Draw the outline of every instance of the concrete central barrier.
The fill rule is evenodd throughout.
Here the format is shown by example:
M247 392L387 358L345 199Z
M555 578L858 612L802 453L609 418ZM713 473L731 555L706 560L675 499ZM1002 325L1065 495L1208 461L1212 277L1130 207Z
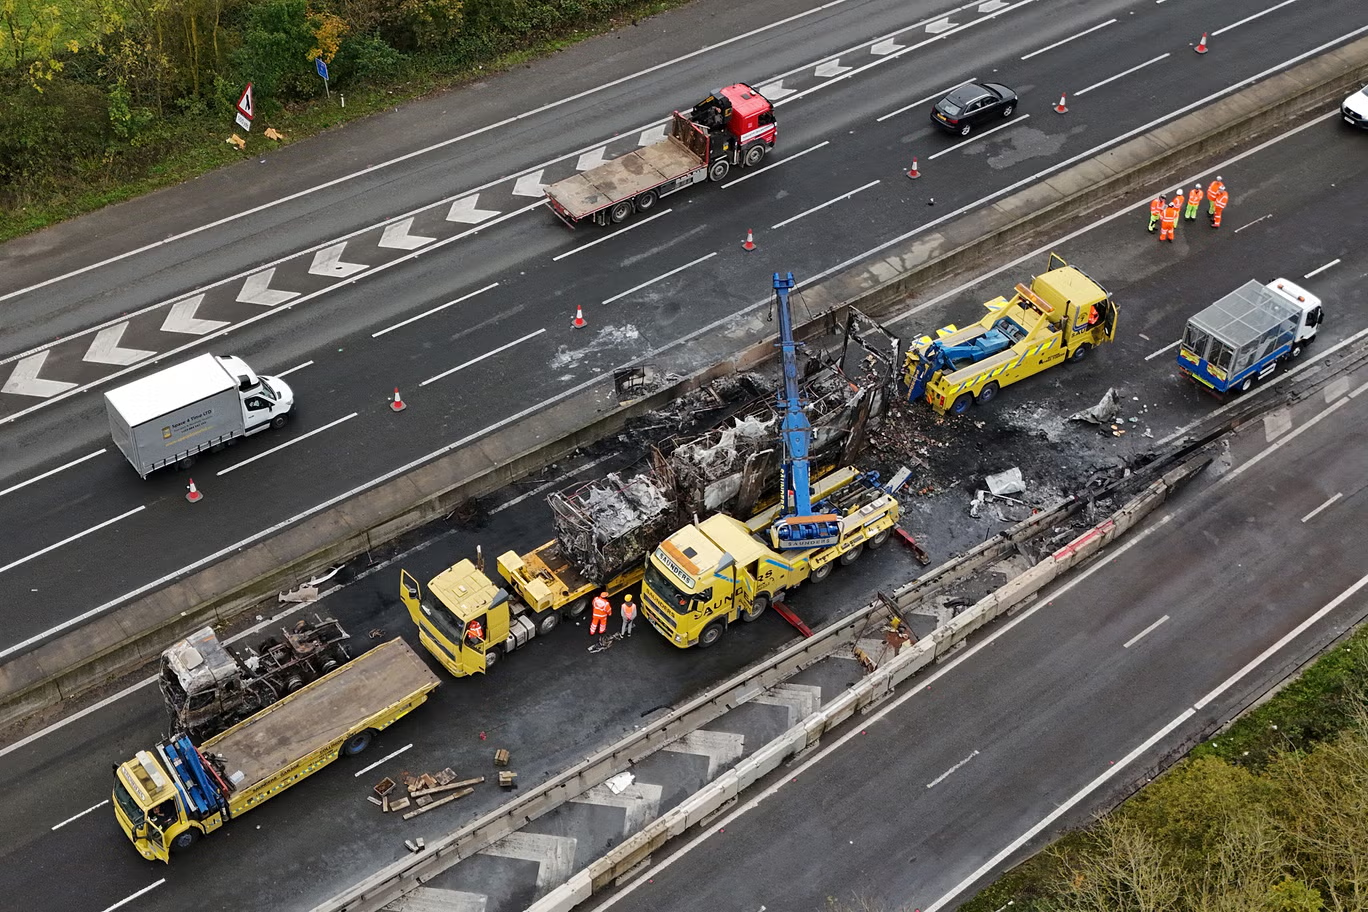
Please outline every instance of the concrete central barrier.
M473 439L457 441L414 466L388 474L345 501L326 503L230 548L167 585L130 597L92 620L0 665L0 725L71 697L154 659L164 646L203 624L224 622L269 600L324 568L348 560L447 513L460 504L558 462L581 447L616 435L630 422L711 380L761 365L775 357L773 328L754 306L726 323L697 333L649 360L662 374L675 372L686 379L643 399L621 406L610 378L579 388ZM1058 226L1142 192L1146 196L1169 183L1177 173L1222 152L1328 110L1368 79L1368 40L1364 38L1268 78L936 228L909 237L803 291L805 304L824 315L797 328L800 339L812 340L843 324L851 305L878 320L890 316L922 287L1039 238ZM707 369L693 369L701 352L713 363Z

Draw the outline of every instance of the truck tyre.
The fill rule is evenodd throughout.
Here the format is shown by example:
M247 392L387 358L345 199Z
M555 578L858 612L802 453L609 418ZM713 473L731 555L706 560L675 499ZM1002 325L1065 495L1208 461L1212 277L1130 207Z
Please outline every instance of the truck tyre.
M991 381L982 388L976 398L978 404L983 405L992 401L996 396L1000 388L999 384L995 381Z
M1238 387L1239 392L1246 393L1253 387L1255 378L1252 374L1244 379L1242 383Z
M617 204L612 207L609 213L609 220L614 224L618 224L623 222L633 213L633 207L631 201L625 201Z
M185 470L189 469L194 465L196 460L194 455L187 455L177 461L176 465L178 469Z
M887 528L877 533L866 542L866 546L872 550L876 550L882 547L888 540L892 533L892 528Z
M178 834L171 840L170 850L174 852L179 852L188 849L196 843L200 836L200 831L192 827Z
M1068 361L1075 363L1085 360L1091 348L1090 343L1082 343L1069 357Z
M589 596L583 596L569 603L563 610L564 617L568 620L576 619L583 615L589 604Z
M839 560L841 564L848 565L854 562L862 555L864 548L864 544L862 543L840 555Z
M706 626L701 633L697 645L701 648L706 648L711 646L720 640L725 630L723 623L720 621L714 621Z
M274 417L270 422L272 429L279 429L284 427L288 421L289 413L285 413Z
M724 180L729 173L730 167L730 163L724 159L714 162L709 169L709 180L717 182Z
M658 200L657 192L649 190L638 195L634 201L635 207L638 212L644 212L648 211L654 207Z
M537 632L539 636L544 636L551 632L558 626L560 619L558 614L554 612L547 612L537 623Z
M974 398L973 393L964 393L953 402L949 410L952 414L959 415L963 414L968 411L973 404Z
M820 583L830 576L835 566L834 562L828 562L820 567L812 569L808 580L813 583Z
M491 647L486 651L485 668L486 672L490 671L497 665L501 658L501 650L497 647Z
M1290 358L1295 359L1299 357L1302 352L1302 344L1298 343L1294 343L1290 351L1289 356Z
M741 612L741 620L747 623L753 622L759 619L769 607L771 603L771 597L765 594L761 594L756 596L752 602L750 610Z
M747 167L754 167L760 164L766 154L767 148L763 142L757 142L746 148L743 154L743 164Z
M374 739L375 733L374 729L366 729L353 735L344 742L341 751L345 756L356 756L368 748Z

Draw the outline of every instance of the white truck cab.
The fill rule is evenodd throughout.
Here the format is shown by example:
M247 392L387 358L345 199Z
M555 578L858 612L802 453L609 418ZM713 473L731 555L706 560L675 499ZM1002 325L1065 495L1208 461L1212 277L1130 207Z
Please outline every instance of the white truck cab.
M1294 348L1293 357L1300 353L1300 349L1315 339L1319 326L1323 321L1324 317L1321 299L1297 284L1285 278L1279 278L1265 286L1296 307L1300 313L1300 319L1293 344Z
M218 360L228 372L238 379L238 389L242 402L244 433L249 436L270 427L279 428L285 424L294 403L294 395L292 390L281 378L258 375L242 359L235 356L219 356Z

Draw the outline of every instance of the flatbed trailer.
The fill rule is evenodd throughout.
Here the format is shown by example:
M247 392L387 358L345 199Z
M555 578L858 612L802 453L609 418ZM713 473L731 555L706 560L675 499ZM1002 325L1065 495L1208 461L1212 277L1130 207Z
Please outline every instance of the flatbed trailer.
M423 703L440 681L404 640L397 638L375 648L196 747L186 735L174 735L116 767L113 806L118 823L143 858L168 862L172 851L185 848L336 760L340 755L353 756L365 750L376 735Z

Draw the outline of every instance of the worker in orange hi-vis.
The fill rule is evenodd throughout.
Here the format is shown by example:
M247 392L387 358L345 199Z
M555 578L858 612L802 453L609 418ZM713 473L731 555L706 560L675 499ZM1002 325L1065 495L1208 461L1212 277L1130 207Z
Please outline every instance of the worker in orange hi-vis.
M594 598L592 604L592 614L590 630L591 635L602 633L606 633L608 620L611 614L611 604L608 599L608 593L604 591Z
M1214 215L1216 207L1215 204L1215 199L1218 193L1226 189L1221 176L1217 175L1209 185L1206 192L1209 203L1209 215Z
M631 636L637 611L636 605L631 594L626 594L621 607L621 626L620 635L624 638Z
M1148 226L1148 231L1153 234L1162 216L1164 205L1163 198L1157 197L1150 203L1150 214Z
M1211 198L1211 225L1214 229L1220 227L1224 209L1228 205L1229 197L1228 191L1222 187L1216 196Z
M1198 214L1201 202L1203 198L1203 189L1199 186L1194 186L1187 196L1187 203L1184 217L1188 220L1195 220Z
M1161 226L1159 238L1162 241L1166 240L1173 241L1175 236L1175 230L1180 216L1181 210L1177 204L1170 203L1164 210L1161 220Z
M1184 204L1186 193L1182 188L1179 188L1175 196L1172 201L1171 205L1181 210Z

